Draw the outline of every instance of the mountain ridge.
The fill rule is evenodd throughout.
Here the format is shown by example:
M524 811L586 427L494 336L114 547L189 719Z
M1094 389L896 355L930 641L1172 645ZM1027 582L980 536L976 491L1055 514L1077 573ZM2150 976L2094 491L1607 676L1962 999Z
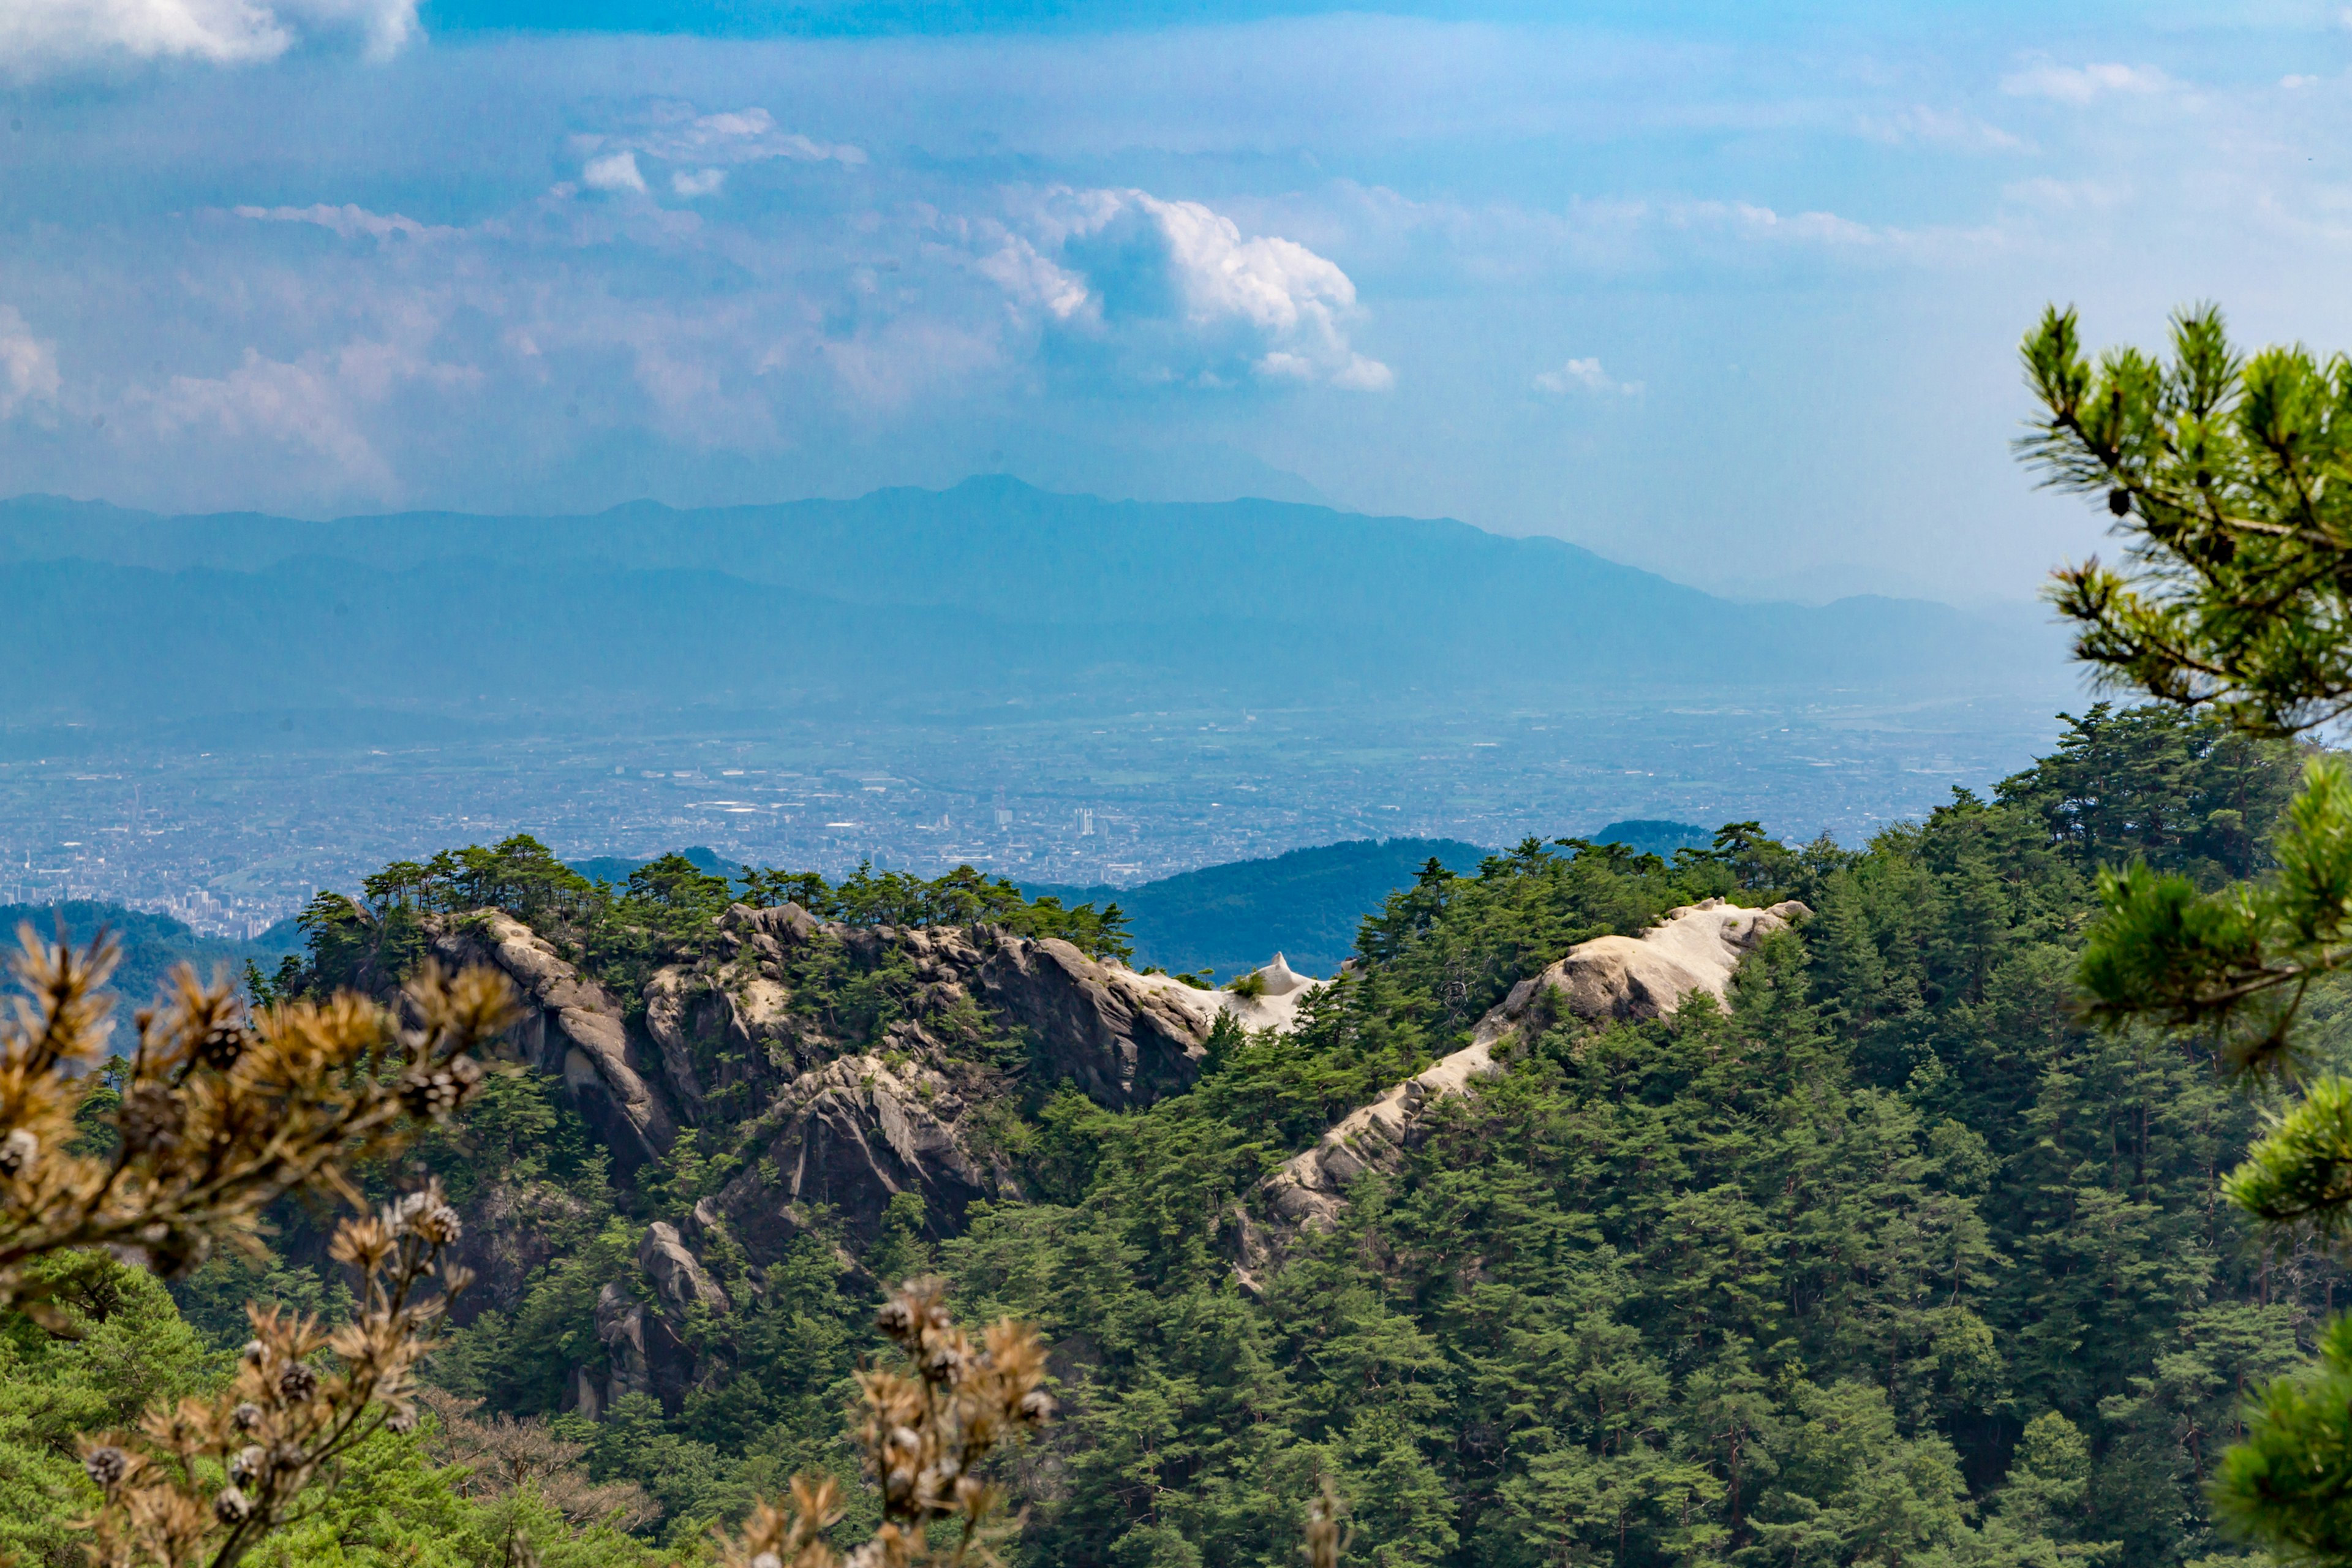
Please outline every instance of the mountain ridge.
M1244 702L1362 703L1419 690L1495 705L1583 690L1811 689L1899 698L2040 692L2055 667L2005 624L1927 602L1854 597L1821 607L1732 603L1552 538L1511 539L1450 520L1381 519L1288 502L1103 502L991 476L941 492L899 488L858 499L686 511L639 501L591 517L494 518L425 512L313 523L249 513L173 518L35 497L0 503L0 601L16 611L0 635L11 668L0 685L19 721L98 711L137 717L194 704L228 712L306 700L395 707L468 700L670 702L706 696L790 706L821 693L869 704L1077 691L1150 708L1209 692Z

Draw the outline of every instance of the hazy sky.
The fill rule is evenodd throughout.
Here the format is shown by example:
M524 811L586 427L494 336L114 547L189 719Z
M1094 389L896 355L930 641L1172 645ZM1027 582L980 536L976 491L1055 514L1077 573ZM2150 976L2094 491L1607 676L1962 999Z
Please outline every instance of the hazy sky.
M2054 558L2096 545L2095 520L2075 503L2036 495L2006 450L2025 411L2013 346L2045 300L2079 302L2094 341L2154 338L2175 304L2218 298L2243 336L2352 347L2352 15L2335 5L1457 5L1343 12L1312 5L645 5L593 0L0 0L0 494L39 489L175 510L583 510L647 494L680 504L845 493L1002 468L1055 487L1160 498L1272 492L1560 536L1716 591L1821 599L1860 590L2020 600Z

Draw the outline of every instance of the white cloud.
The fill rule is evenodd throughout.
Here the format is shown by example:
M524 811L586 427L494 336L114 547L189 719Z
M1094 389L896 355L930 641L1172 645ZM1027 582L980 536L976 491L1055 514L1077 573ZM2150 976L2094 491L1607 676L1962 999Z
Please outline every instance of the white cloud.
M411 239L444 238L458 234L457 228L425 225L399 214L379 215L353 205L333 205L319 204L305 207L282 206L268 208L244 205L232 209L236 216L252 220L302 223L325 227L345 238L364 235L382 241L399 236Z
M1346 390L1383 391L1394 384L1390 368L1353 350L1347 327L1361 314L1353 283L1337 264L1296 241L1278 237L1244 237L1234 220L1198 202L1163 200L1139 190L1058 191L1040 216L1045 251L1016 237L979 268L1017 299L1034 299L1066 321L1080 315L1116 331L1116 317L1173 318L1201 343L1243 352L1251 369L1263 378L1321 382Z
M1538 390L1559 395L1582 392L1618 396L1636 396L1644 390L1643 383L1620 381L1607 374L1599 357L1570 358L1559 369L1540 373L1533 378L1533 385Z
M239 367L218 378L173 376L153 401L157 423L167 436L191 426L209 425L232 440L255 436L292 443L329 459L343 480L380 491L391 488L391 470L352 416L331 366L320 356L309 355L300 363L268 360L248 348Z
M2074 104L2086 104L2109 93L2152 94L2171 87L2171 79L2155 67L2133 67L2118 63L2096 63L2077 67L2064 67L2042 61L2003 77L2000 84L2002 91L2012 96L2043 98Z
M623 150L589 160L583 169L582 183L589 188L610 191L628 190L642 194L646 191L646 184L638 168L633 151Z
M1083 277L1067 270L1041 254L1025 237L1008 234L1002 247L977 261L977 270L1004 289L1016 303L1041 308L1059 321L1067 321L1095 303Z
M16 78L131 61L190 60L220 66L272 61L302 39L356 35L370 59L388 59L419 34L418 0L8 0L0 5L0 72Z
M866 153L856 145L825 143L801 133L780 131L767 110L759 107L698 115L690 105L662 104L648 113L645 129L614 132L593 139L595 144L643 153L668 163L740 164L776 159L812 163L830 161L851 166L866 163Z
M2298 90L2318 85L2322 79L2315 75L2300 74L2290 74L2281 79L2280 87L2289 90Z
M1876 140L1897 144L1917 143L1970 151L2005 152L2024 150L2026 142L2001 128L1963 113L1916 104L1887 116L1863 121L1863 132Z
M0 306L0 419L11 416L23 405L35 400L54 403L61 386L53 341L36 338L28 325L14 307Z
M2067 213L2104 210L2116 206L2129 193L2119 187L2091 181L2063 181L2044 175L2003 185L2001 195L2011 202L2053 213Z
M722 187L726 177L725 171L714 168L705 168L698 171L679 170L672 174L670 183L673 191L680 196L690 199L715 194Z

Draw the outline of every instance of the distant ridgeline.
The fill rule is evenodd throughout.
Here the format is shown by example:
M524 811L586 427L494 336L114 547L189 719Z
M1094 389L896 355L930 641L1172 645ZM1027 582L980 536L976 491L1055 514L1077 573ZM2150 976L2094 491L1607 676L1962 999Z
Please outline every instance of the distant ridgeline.
M1433 858L1454 875L1472 875L1493 850L1459 840L1429 837L1347 842L1205 868L1129 888L1028 884L1026 891L1058 896L1065 904L1116 901L1126 915L1138 962L1181 973L1207 968L1221 975L1255 968L1279 951L1299 973L1328 977L1354 950L1360 923L1395 891L1412 885ZM1590 837L1595 845L1618 844L1669 860L1679 848L1706 848L1715 842L1715 832L1680 822L1632 820L1611 823Z
M54 939L61 922L69 941L85 943L102 929L112 935L122 953L110 987L125 1002L118 1016L127 1020L129 1007L148 1005L173 966L184 962L192 964L201 977L210 979L215 968L225 966L231 975L241 973L248 961L266 971L275 969L282 956L302 951L304 938L292 919L280 921L250 942L201 935L178 919L95 900L69 900L51 905L0 904L0 932L13 952L19 926L29 923L40 938Z
M1138 963L1181 973L1207 968L1221 976L1257 968L1279 950L1299 973L1327 977L1352 952L1360 921L1397 889L1409 886L1433 858L1454 873L1470 874L1492 850L1452 839L1399 838L1347 842L1198 869L1126 889L1029 884L1032 895L1055 895L1066 904L1115 901L1126 915Z
M1669 820L1626 820L1611 823L1589 837L1595 845L1622 844L1638 853L1655 854L1669 860L1681 848L1705 849L1715 842L1715 832L1693 825Z
M625 883L632 873L654 863L657 857L635 858L606 855L566 862L568 868L591 881L602 881L618 886ZM695 846L674 852L694 868L705 873L740 879L740 867L726 862L709 847Z
M0 706L15 725L320 709L480 716L474 700L557 712L592 693L618 710L692 702L745 709L918 702L929 712L951 697L1114 700L1131 709L1235 700L1282 706L1472 700L1485 710L1517 692L1557 700L1565 668L1590 692L1797 688L1854 694L2063 696L2057 640L2038 613L1980 616L1927 602L1857 597L1818 607L1725 601L1551 538L1505 538L1457 521L1371 517L1259 500L1210 505L1108 502L990 477L939 492L896 489L861 498L682 511L640 502L586 518L490 518L425 513L311 522L247 514L167 518L39 495L0 503ZM743 626L790 626L793 658L745 659ZM1258 572L1201 563L1314 561L1313 578L1273 591ZM1657 637L1659 626L1708 626L1706 637Z

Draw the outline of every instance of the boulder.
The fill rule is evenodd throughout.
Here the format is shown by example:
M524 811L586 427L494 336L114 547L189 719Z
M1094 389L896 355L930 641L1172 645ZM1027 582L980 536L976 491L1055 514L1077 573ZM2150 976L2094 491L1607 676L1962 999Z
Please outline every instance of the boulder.
M710 1278L684 1242L677 1228L665 1222L651 1223L637 1249L637 1262L654 1287L667 1316L676 1323L684 1324L690 1308L698 1303L716 1315L730 1313L732 1304L724 1289Z
M609 1370L601 1388L585 1369L575 1370L572 1404L584 1414L599 1418L622 1398L633 1394L648 1394L658 1399L667 1414L676 1415L699 1375L695 1357L680 1339L674 1326L660 1313L632 1299L622 1284L612 1281L601 1289L594 1311L595 1332L606 1353Z

